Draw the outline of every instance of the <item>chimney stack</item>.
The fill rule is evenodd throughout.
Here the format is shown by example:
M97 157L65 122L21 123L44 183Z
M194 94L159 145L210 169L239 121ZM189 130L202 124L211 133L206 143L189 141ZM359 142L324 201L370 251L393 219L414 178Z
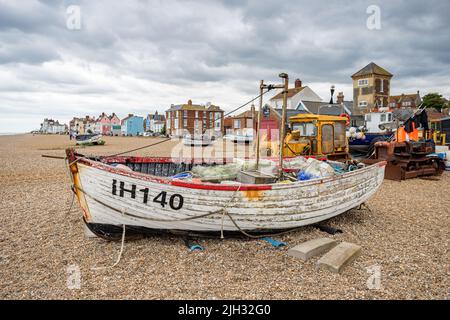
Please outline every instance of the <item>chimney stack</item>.
M301 80L297 78L295 81L295 88L299 88L302 87L302 81Z
M339 104L343 104L344 100L344 96L343 92L339 92L338 94L336 103Z
M192 101L190 98L188 101L188 106L192 106Z

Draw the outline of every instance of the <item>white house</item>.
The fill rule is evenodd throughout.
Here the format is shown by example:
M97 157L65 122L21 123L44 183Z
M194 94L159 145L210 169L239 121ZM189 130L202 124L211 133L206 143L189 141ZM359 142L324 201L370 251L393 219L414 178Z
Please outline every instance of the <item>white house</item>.
M298 106L302 104L307 105L308 103L313 104L322 104L322 99L312 89L307 86L302 86L302 82L300 79L296 79L294 88L288 89L287 96L287 109L297 109ZM282 108L283 102L283 94L281 90L280 92L270 99L270 106L275 109Z
M67 125L63 124L60 124L58 120L48 119L46 117L41 125L40 131L41 133L54 134L63 134L67 132Z
M155 114L148 114L145 120L144 121L144 125L145 131L159 133L161 133L165 124L166 120L164 115L160 114L156 111Z

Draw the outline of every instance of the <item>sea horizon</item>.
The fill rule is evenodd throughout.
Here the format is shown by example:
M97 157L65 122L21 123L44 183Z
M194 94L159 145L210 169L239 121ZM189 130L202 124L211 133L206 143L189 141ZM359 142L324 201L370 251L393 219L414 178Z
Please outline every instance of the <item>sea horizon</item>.
M0 132L0 136L11 135L17 135L26 134L26 132Z

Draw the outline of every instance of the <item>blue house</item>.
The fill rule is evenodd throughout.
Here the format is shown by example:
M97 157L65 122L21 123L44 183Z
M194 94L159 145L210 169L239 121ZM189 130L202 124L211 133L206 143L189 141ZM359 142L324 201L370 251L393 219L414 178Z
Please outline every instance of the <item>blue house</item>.
M122 120L121 125L121 129L122 135L129 136L131 136L142 135L144 131L144 121L143 117L137 116L132 115L134 114L129 114L127 117Z

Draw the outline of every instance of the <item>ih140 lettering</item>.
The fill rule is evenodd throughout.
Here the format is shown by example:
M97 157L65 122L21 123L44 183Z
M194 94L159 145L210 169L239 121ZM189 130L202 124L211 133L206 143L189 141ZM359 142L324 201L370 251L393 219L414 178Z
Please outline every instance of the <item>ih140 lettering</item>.
M142 194L143 203L147 205L149 198L149 188L137 189L137 186L135 184L131 184L131 188L126 188L124 182L113 179L112 184L112 194L116 196L125 197L125 193L129 193L131 198L136 200L136 193L139 192ZM168 196L166 191L161 191L157 196L153 198L152 202L159 203L163 208L168 204L171 209L178 210L182 208L184 201L183 195L178 194L174 194L170 196L168 202L167 200Z

